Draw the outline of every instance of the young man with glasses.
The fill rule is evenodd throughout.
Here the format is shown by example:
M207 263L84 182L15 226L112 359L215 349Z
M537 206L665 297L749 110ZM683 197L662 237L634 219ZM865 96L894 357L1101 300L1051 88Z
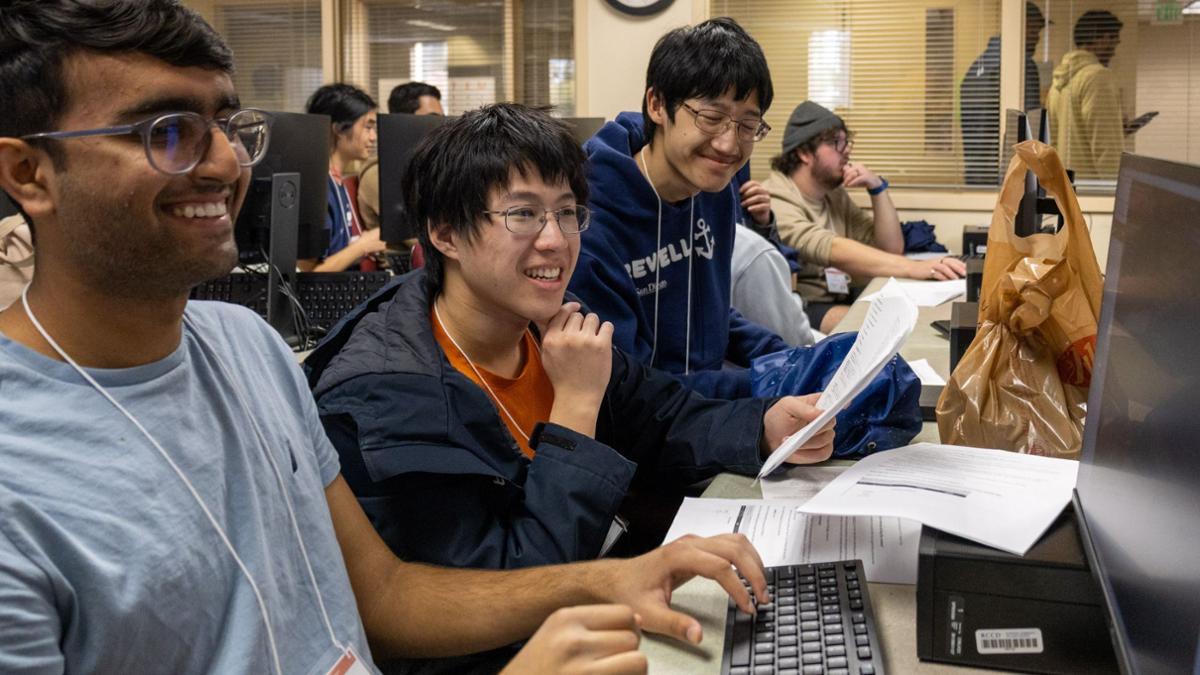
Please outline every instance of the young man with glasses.
M887 191L888 182L863 165L849 160L853 145L852 135L841 118L813 101L806 101L793 110L783 134L782 153L772 159L772 173L763 185L770 191L772 207L783 242L797 250L804 264L797 276L797 287L813 326L827 335L845 315L854 296L851 281L883 276L936 280L957 279L965 274L965 263L953 257L916 261L904 257L904 240L897 212ZM872 214L868 214L851 201L847 188L865 188L871 198Z
M434 130L416 151L401 188L427 257L426 268L406 277L354 312L305 362L327 433L341 454L345 477L387 543L403 559L469 567L514 568L598 557L634 475L656 485L690 483L724 470L757 473L768 450L816 415L811 398L704 400L668 375L649 369L611 345L612 326L564 294L590 230L584 155L567 126L544 112L511 103L480 108ZM802 464L829 457L832 427L790 460Z
M36 269L27 293L0 314L0 605L0 672L349 673L373 672L372 657L461 655L532 637L511 666L513 672L551 673L587 667L603 672L636 672L646 667L636 651L638 626L698 642L700 625L668 607L671 587L696 573L716 578L749 611L752 601L733 570L739 570L766 599L761 563L743 536L683 540L639 558L515 572L449 570L399 561L379 538L347 487L293 355L263 321L233 304L187 302L190 287L231 270L236 260L232 223L269 136L269 119L242 109L232 83L233 55L207 23L174 0L21 0L0 4L0 186L19 206L37 234ZM554 610L593 601L618 605Z
M570 287L595 312L615 325L614 344L644 364L673 373L689 386L706 396L732 399L750 395L749 360L789 347L780 337L745 319L731 305L731 258L736 224L745 220L745 211L759 224L770 223L770 202L765 188L736 176L771 129L762 119L774 95L769 71L761 47L733 19L719 18L669 32L658 41L650 57L642 113L622 113L586 143L593 226L581 249L580 266Z

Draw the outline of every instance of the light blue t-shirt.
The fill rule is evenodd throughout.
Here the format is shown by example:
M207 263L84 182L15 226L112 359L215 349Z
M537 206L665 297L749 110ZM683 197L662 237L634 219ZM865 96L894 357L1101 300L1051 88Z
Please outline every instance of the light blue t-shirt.
M182 480L135 426L70 368L0 336L0 673L273 673L265 627L252 589ZM323 492L339 473L337 455L324 434L313 401L291 352L264 322L248 310L224 303L189 303L180 348L161 361L132 369L88 371L149 430L189 479L229 537L263 595L285 674L325 673L340 656L331 639L288 514L284 494L266 456L274 457L292 504L335 636L369 662L370 656ZM256 419L267 443L259 442L250 420Z

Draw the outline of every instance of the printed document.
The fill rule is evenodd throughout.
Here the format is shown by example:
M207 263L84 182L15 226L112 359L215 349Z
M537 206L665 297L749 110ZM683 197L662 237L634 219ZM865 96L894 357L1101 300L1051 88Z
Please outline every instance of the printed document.
M765 476L777 467L800 446L811 438L853 400L873 379L897 352L911 333L917 320L918 310L906 293L898 287L895 279L891 279L877 295L877 299L872 302L854 343L819 399L816 406L824 411L814 420L784 441L770 456L759 473L758 478Z
M966 279L960 279L940 281L914 280L889 280L889 284L894 282L903 289L916 305L923 307L937 306L956 298L965 296L966 290ZM874 301L883 291L860 296L857 301Z
M1021 556L1041 537L1070 500L1078 469L1077 461L988 449L921 443L873 454L856 463L800 508L805 513L856 516L870 515L909 518L938 529Z
M748 500L689 498L684 501L664 541L671 541L686 534L705 536L736 532L746 535L757 550L766 566L770 566L861 559L868 580L874 582L916 584L918 555L921 525L914 521L892 517L847 517L804 514L798 510L804 500Z

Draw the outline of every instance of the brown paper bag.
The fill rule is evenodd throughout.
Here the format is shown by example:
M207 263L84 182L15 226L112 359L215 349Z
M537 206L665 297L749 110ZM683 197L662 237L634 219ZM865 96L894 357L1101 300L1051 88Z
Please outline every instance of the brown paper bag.
M939 432L943 443L1005 449L1032 454L1079 458L1087 393L1090 382L1103 280L1080 208L1055 149L1034 140L1017 144L991 221L981 289L978 332L946 384L937 406ZM1022 196L1026 169L1032 170L1064 215L1065 225L1057 234L1039 234L1022 238L1014 234L1014 220Z
M6 308L19 297L25 286L32 278L34 265L32 236L29 227L20 215L14 215L0 220L0 309Z

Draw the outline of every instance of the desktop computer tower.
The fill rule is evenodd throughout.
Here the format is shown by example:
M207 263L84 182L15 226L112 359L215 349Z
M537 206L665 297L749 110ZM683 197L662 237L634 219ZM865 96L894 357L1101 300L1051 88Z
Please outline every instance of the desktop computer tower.
M966 262L966 300L969 302L978 302L980 298L980 294L983 278L984 258L968 258Z
M1016 556L927 527L923 529L919 551L917 598L917 654L923 660L1034 673L1076 673L1094 675L1119 672L1106 622L1105 600L1085 558L1074 510L1069 507L1025 556Z
M988 234L989 229L988 226L976 226L968 225L964 227L962 237L962 254L974 257L982 257L986 254Z
M973 341L977 332L978 318L978 302L955 302L952 306L949 332L950 346L950 353L949 364L952 373L967 349Z

